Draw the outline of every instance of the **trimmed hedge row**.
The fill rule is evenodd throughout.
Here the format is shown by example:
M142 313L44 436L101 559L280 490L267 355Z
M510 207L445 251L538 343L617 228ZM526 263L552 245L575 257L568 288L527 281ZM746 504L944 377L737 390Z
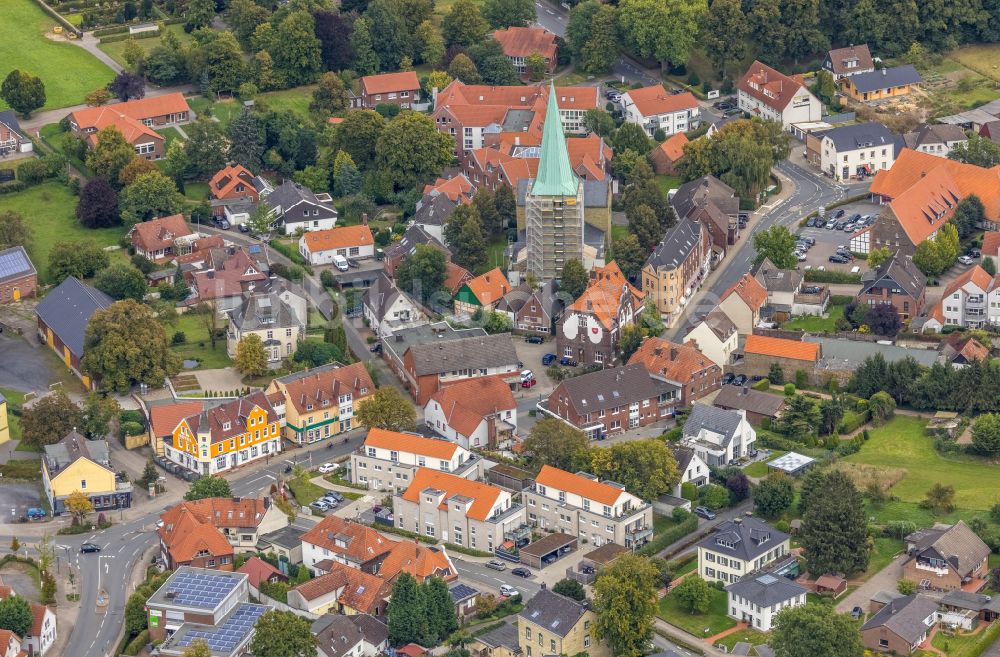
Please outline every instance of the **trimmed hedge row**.
M117 34L106 37L100 39L99 44L105 44L125 41L131 38L140 39L153 38L161 36L160 30L156 31L143 32L136 34Z
M825 270L821 271L817 270L809 270L804 272L804 277L807 282L812 282L842 284L861 284L861 274L845 272Z
M683 538L697 529L698 525L698 518L691 513L685 520L652 539L652 540L637 551L640 554L648 556L654 556L671 544Z

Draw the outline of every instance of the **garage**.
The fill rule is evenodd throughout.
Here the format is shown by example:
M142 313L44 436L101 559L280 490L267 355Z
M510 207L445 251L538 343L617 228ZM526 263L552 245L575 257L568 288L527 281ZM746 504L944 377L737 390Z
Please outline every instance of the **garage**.
M520 549L519 554L521 563L532 568L541 569L568 553L576 550L578 545L578 537L563 533L555 533L546 536L539 540Z

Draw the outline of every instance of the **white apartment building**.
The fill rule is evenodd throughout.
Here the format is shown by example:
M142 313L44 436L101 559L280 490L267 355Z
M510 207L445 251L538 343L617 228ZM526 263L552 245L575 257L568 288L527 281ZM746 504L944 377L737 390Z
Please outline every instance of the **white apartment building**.
M745 622L752 628L762 632L771 631L775 617L782 609L806 605L807 590L793 581L779 575L765 573L755 576L747 577L726 587L728 602L728 615L735 620Z
M946 287L940 302L930 309L928 318L923 327L923 331L939 331L945 326L958 326L970 328L979 328L1000 325L1000 278L990 275L980 265L975 265Z
M748 114L767 120L780 122L785 130L796 124L819 121L822 115L822 104L808 89L800 77L788 77L756 60L737 85L738 92L737 97L738 108Z
M891 168L898 153L904 145L901 137L893 133L881 123L869 123L843 126L823 132L820 136L820 164L823 172L831 175L835 181L841 182L873 176L877 171Z
M362 484L373 490L401 492L409 487L413 480L414 473L419 467L454 474L462 478L478 479L483 474L483 463L481 459L456 443L443 440L373 428L369 432L360 448L351 455L351 478L354 483Z
M721 523L714 533L697 543L699 576L710 582L719 581L726 583L735 583L749 574L763 568L790 552L790 536L779 531L757 517L747 517Z
M668 137L674 134L696 129L700 123L700 108L696 98L689 92L674 94L668 93L661 84L628 91L623 94L621 101L626 122L641 126L651 138L657 130L662 130Z

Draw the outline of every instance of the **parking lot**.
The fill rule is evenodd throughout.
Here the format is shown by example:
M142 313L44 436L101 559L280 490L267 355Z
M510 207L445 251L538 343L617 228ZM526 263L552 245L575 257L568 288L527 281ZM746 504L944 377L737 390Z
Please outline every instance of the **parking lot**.
M29 507L41 507L41 497L39 487L35 485L4 482L0 489L0 523L15 523L24 516Z
M822 267L827 270L849 272L855 267L860 267L860 271L864 271L867 267L863 260L858 260L845 264L830 263L829 258L837 252L838 246L849 250L850 238L856 231L846 232L842 230L828 229L824 227L804 227L797 229L797 237L815 239L815 244L806 254L806 259L800 262L799 268L804 270L807 266L812 269ZM826 213L827 220L834 219L839 222L848 220L853 216L859 214L863 216L875 215L881 210L877 204L860 202L846 205ZM842 209L844 215L836 218Z

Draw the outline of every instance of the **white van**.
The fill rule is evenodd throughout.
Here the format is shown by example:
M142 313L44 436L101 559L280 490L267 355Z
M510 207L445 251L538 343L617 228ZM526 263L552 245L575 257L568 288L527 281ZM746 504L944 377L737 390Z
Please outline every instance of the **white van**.
M334 255L332 260L336 268L341 271L348 271L349 267L349 263L345 257L340 255Z

